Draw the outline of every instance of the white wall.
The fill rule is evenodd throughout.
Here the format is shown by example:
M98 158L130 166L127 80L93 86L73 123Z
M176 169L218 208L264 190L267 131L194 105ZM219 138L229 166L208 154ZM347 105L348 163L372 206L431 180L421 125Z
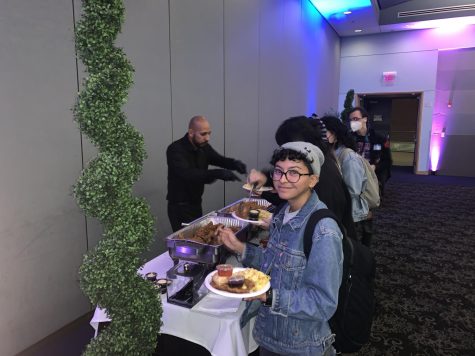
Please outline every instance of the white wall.
M126 0L126 21L118 40L136 69L135 82L124 110L129 120L143 133L148 154L141 179L135 186L136 193L147 198L157 219L157 235L149 257L164 250L163 238L171 232L166 212L166 147L185 133L190 116L205 114L213 126L212 144L220 152L242 160L250 167L266 166L274 146L274 132L281 121L292 115L322 113L337 107L338 95L340 46L338 37L307 0L179 0ZM87 225L70 192L81 171L81 153L86 162L95 155L95 150L84 136L82 152L79 132L70 112L77 90L73 35L73 5L79 17L81 1L66 2L59 0L27 1L0 0L0 164L0 237L2 242L0 260L0 355L7 356L17 353L87 312L91 308L77 284L77 271L87 247L92 248L100 238L101 226L92 218ZM214 210L243 196L242 183L216 183L207 187L204 198L204 211ZM79 77L84 75L80 64Z
M341 64L339 98L339 108L343 107L346 92L350 89L355 89L355 93L387 93L410 92L423 92L423 107L421 120L418 163L417 171L423 172L429 170L429 151L436 86L438 51L443 48L475 47L475 26L470 26L461 32L443 32L439 30L427 30L396 32L373 35L344 38L341 43ZM397 71L397 78L394 84L388 85L381 81L383 71Z

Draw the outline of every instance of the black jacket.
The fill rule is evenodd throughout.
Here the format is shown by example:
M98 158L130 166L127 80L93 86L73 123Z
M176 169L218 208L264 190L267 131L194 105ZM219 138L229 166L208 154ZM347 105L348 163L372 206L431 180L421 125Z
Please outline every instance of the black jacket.
M204 185L213 182L219 178L220 169L208 169L209 165L230 169L235 169L235 160L231 158L226 158L215 151L210 144L200 148L197 148L190 143L187 133L185 136L169 145L166 152L168 168L168 189L167 200L171 203L177 203L184 202L194 204L201 204L202 196L204 189Z

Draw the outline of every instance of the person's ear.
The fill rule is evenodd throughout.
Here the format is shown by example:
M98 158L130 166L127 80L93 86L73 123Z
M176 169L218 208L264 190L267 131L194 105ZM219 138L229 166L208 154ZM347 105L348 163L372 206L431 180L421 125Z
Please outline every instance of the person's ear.
M310 176L309 188L312 189L314 188L319 181L319 176L313 175Z

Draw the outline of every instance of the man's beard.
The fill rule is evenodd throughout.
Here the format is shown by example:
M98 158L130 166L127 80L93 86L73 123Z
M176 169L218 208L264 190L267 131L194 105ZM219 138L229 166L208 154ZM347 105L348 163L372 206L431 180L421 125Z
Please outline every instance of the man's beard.
M207 144L208 146L208 142L205 142L199 143L194 139L192 140L194 145L196 146L194 147L201 148L202 148L206 146Z

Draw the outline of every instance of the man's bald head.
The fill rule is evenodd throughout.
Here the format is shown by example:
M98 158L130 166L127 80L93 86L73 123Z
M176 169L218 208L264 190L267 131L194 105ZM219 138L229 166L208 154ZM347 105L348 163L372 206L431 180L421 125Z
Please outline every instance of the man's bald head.
M196 129L196 128L204 123L208 123L208 121L206 118L206 117L199 115L192 117L189 122L189 129Z
M207 119L203 116L195 116L191 118L189 123L188 136L190 141L194 146L198 147L202 147L208 144L210 138L211 132L211 128L209 123Z

